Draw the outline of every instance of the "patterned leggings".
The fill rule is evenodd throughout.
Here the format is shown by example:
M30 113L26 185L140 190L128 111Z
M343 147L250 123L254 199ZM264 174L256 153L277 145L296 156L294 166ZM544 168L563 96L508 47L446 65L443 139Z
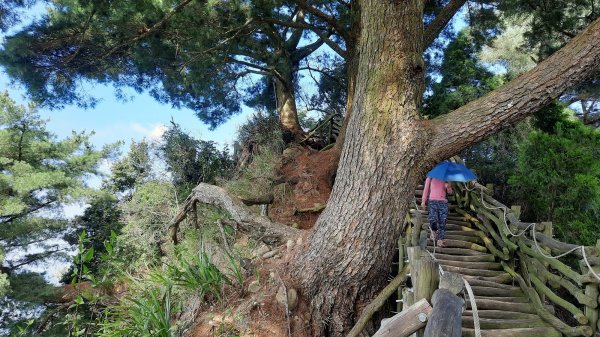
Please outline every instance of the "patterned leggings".
M431 227L433 231L437 231L438 235L438 239L443 240L445 236L446 223L448 215L448 202L439 200L428 200L428 206L429 210L428 219Z

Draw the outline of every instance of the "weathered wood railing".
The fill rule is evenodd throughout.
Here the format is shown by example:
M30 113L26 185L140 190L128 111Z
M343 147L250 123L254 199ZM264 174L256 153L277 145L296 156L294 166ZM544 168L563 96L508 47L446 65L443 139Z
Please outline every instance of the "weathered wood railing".
M526 223L519 220L519 207L507 207L493 198L489 193L490 189L476 183L468 185L457 182L454 187L454 198L458 205L457 212L487 235L483 239L489 251L503 261L502 266L517 281L536 309L537 314L566 336L590 336L600 329L598 317L598 287L600 280L594 273L600 271L599 245L583 247L558 241L552 238L552 223ZM563 322L543 304L549 302L571 314L574 320L567 319ZM562 257L569 252L581 258L578 272L569 266ZM413 218L412 223L416 224L423 221ZM510 267L511 262L515 264L515 268Z

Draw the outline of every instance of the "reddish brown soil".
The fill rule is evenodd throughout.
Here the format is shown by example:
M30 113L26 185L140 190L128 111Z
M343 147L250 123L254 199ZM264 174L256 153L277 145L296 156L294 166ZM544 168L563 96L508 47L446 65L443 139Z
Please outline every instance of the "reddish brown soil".
M292 225L296 223L301 229L308 229L312 228L321 211L301 211L325 205L330 195L334 176L337 166L338 154L332 151L319 152L306 147L298 147L293 148L293 154L284 159L280 171L280 176L285 177L292 189L292 193L282 198L277 198L272 205L269 216L276 222Z
M281 271L282 260L269 260L258 267L262 287L258 293L247 293L243 298L239 298L237 294L230 294L224 306L214 307L201 313L197 319L193 331L187 336L194 337L226 337L230 336L257 337L310 337L310 317L307 305L299 298L298 306L290 312L289 323L285 315L285 308L275 299L278 288L281 284L281 279L276 276L274 280L270 274L274 272L280 275ZM284 280L287 287L291 287L291 282ZM255 279L254 275L251 279Z

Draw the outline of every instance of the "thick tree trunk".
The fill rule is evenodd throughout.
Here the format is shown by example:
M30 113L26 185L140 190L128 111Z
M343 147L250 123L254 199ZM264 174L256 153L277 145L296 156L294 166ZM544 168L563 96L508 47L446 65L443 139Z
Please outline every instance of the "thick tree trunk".
M283 139L286 144L297 140L301 140L305 133L301 127L299 122L297 109L294 92L293 77L291 71L287 70L279 72L281 78L277 77L274 78L277 107L277 110L279 115Z
M422 28L423 0L412 0L400 2L366 1L361 4L361 35L358 46L360 52L355 93L345 144L343 148L336 183L327 207L322 214L309 238L307 248L294 261L294 270L304 292L312 301L314 335L322 336L343 336L349 331L361 310L383 287L389 275L395 245L408 204L398 200L408 200L424 172L416 166L424 167L419 157L426 144L425 131L419 122L418 108L423 91Z
M345 336L364 306L382 289L389 274L396 241L400 233L400 226L418 182L435 162L448 157L489 135L524 118L558 96L568 87L576 84L600 66L600 18L561 50L535 68L501 88L449 114L433 120L420 120L418 111L423 90L422 29L423 0L390 1L364 0L361 4L361 32L358 45L360 51L355 93L335 185L326 208L318 220L305 245L292 262L290 273L298 281L304 296L311 301L314 334L318 336Z

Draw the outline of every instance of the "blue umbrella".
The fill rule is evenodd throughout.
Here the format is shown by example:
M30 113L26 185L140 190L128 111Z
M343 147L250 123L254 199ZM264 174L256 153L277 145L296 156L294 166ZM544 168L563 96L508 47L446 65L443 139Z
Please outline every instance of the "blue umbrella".
M428 172L427 176L430 177L445 181L452 181L465 182L477 179L477 176L464 165L462 164L445 161L436 166L430 171Z

